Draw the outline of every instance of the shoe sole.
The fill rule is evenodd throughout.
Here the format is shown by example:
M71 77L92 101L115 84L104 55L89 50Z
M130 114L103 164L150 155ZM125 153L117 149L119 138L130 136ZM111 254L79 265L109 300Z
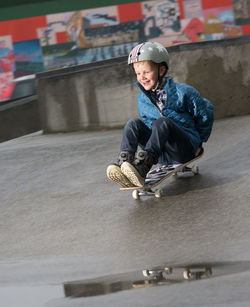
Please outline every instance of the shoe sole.
M145 178L141 177L140 175L134 166L128 162L123 162L121 166L121 170L124 175L132 182L134 186L143 187L145 183Z
M119 166L115 165L109 165L106 172L108 178L112 181L116 183L122 187L132 187L134 186L133 183L131 183L129 179L124 175Z

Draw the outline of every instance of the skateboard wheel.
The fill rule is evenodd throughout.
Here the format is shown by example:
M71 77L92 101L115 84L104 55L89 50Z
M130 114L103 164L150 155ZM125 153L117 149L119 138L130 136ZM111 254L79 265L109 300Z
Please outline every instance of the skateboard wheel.
M145 277L149 277L151 275L149 270L146 269L142 271L142 272Z
M192 166L192 173L195 175L199 173L199 169L197 165L193 165L195 166Z
M185 269L183 273L183 275L184 279L189 280L190 278L190 270L186 269Z
M160 189L159 189L155 190L154 194L155 192L155 197L157 198L161 198L162 196L162 190Z
M137 190L133 190L132 195L133 199L138 200L140 199L139 191Z

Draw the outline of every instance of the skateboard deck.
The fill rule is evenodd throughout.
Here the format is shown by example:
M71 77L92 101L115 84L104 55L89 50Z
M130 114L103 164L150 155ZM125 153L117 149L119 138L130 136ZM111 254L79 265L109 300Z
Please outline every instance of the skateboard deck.
M195 175L199 173L199 169L197 165L194 165L191 167L188 166L191 164L202 157L204 153L204 152L203 148L198 156L191 160L183 164L178 164L168 170L166 170L166 175L160 177L159 179L155 178L151 181L150 178L146 178L146 183L144 186L122 187L119 189L122 191L132 190L132 197L135 199L140 199L140 196L150 196L154 195L155 197L160 198L162 195L162 190L160 189L151 190L153 189L162 183L163 181L172 176L177 176L178 173L183 172L181 173L191 172Z

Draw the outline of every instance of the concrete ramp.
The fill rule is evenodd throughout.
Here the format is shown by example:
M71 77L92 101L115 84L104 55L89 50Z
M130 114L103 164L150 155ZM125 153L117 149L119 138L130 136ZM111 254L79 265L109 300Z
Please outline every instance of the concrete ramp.
M44 287L50 285L58 286L62 289L65 282L85 280L146 269L157 266L184 266L188 264L236 262L249 261L250 257L250 173L250 116L216 120L211 137L205 147L205 156L198 161L200 169L200 176L184 176L175 181L165 182L165 197L160 199L150 198L137 202L132 199L130 192L120 192L118 187L107 179L105 175L106 166L117 158L122 130L44 135L38 133L9 141L0 144L0 190L1 194L0 211L0 246L0 292L5 290L5 297L14 300L13 306L19 306L25 298L16 292L24 287ZM131 290L97 297L73 299L66 299L61 291L49 296L47 301L42 303L48 306L101 306L140 306L141 301L143 306L182 306L185 300L177 293L184 293L190 306L245 306L250 303L250 275L248 265L244 270L233 275L228 274L200 283L182 283L177 285ZM28 291L31 297L38 292ZM202 298L212 299L205 304ZM158 304L152 305L156 298Z

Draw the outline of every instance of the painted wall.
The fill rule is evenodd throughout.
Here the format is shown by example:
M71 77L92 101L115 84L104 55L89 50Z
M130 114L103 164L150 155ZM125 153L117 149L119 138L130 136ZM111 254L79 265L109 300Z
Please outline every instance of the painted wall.
M83 63L87 63L127 55L132 48L140 42L153 40L162 43L165 47L177 44L216 40L250 34L250 0L156 0L139 2L89 9L5 21L0 22L0 102L8 100L13 90L13 79L27 75Z

